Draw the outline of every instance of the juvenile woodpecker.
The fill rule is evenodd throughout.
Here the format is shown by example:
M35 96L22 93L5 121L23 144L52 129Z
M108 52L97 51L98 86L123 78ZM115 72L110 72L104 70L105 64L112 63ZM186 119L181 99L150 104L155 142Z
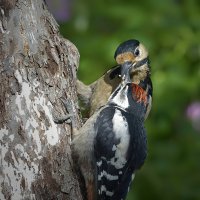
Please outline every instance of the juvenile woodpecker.
M150 76L151 72L149 63L148 52L144 45L137 40L131 39L120 44L117 48L115 52L114 57L118 65L105 73L105 74L92 84L88 85L83 84L81 81L77 80L77 86L79 97L85 102L85 106L89 108L90 112L89 117L102 106L106 104L111 94L117 87L120 84L121 80L120 74L121 70L121 64L131 61L134 65L133 65L130 70L131 81L136 84L142 87L146 91L148 96L147 109L146 113L145 118L146 119L151 109L152 99L152 90L153 92L152 84Z
M72 146L72 151L74 155L75 161L78 165L83 176L84 177L87 190L87 200L123 200L126 198L131 181L135 173L144 163L147 153L147 145L146 134L144 126L144 121L147 108L148 98L149 98L147 92L137 84L133 83L130 77L132 67L138 63L126 62L121 63L121 81L118 86L111 95L107 103L90 117L79 131L79 133L73 141ZM147 88L147 82L144 81L144 88Z

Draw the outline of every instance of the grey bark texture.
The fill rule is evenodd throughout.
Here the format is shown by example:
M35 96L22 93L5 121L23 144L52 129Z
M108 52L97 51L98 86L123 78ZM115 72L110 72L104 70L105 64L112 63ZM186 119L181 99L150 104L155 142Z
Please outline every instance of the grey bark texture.
M45 4L42 0L0 0L0 200L15 200L27 199L48 200L59 200L66 199L81 200L82 198L78 181L73 168L70 145L72 134L71 126L65 123L61 124L55 124L53 119L67 114L61 99L68 100L71 104L74 111L74 122L78 128L81 121L78 114L78 107L76 89L76 73L79 62L79 54L77 49L72 43L60 36L57 24L52 16L48 11Z

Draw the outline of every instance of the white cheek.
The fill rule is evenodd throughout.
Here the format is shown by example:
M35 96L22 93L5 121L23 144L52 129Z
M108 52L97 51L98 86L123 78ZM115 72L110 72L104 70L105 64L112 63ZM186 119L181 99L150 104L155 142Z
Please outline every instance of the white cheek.
M138 57L136 57L135 61L136 59L136 61L140 61L148 57L148 52L144 46L145 45L140 44L139 47L139 49L140 53Z
M139 57L140 60L143 56L143 52L144 53L142 49L140 49L140 52L138 57Z

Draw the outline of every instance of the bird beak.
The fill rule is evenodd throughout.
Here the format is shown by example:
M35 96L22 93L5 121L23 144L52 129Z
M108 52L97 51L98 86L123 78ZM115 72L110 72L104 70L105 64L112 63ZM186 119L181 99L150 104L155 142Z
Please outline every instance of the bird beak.
M121 75L123 83L128 84L126 83L131 83L132 82L130 78L130 70L132 67L133 63L131 62L126 62L122 64L121 65Z

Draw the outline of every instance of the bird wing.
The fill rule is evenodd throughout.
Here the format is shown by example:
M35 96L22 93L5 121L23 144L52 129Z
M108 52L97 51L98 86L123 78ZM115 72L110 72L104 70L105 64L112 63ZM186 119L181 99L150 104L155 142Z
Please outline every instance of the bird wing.
M146 157L146 136L142 121L134 117L134 115L129 116L125 116L125 112L115 107L108 107L102 110L97 121L96 125L97 134L94 146L95 155L96 159L96 183L97 187L96 189L97 199L100 200L106 199L107 200L118 200L125 199L128 192L130 183L132 179L132 176L135 170L141 167Z
M96 191L98 199L114 200L122 199L127 194L129 185L131 181L131 176L134 170L132 166L131 168L129 165L133 155L130 153L134 147L130 145L131 139L132 141L132 136L130 136L129 129L128 125L120 109L112 107L108 107L101 112L96 125L97 134L94 146L95 155L96 159L96 177L97 191ZM123 185L123 190L119 193L117 190Z

